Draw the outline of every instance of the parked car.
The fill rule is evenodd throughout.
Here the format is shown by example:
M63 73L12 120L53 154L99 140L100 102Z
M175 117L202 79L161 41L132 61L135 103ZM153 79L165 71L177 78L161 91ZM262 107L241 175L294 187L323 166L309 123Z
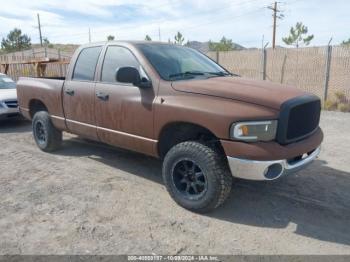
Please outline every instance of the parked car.
M111 42L85 45L79 48L72 58L66 78L20 78L18 84L18 94L20 110L25 117L32 120L34 139L41 150L49 152L57 149L62 142L62 130L115 146L137 151L163 160L162 172L165 185L173 199L180 205L188 209L199 212L206 212L220 206L229 195L233 177L255 180L273 180L303 168L318 156L323 135L319 126L320 110L320 98L295 88L288 87L265 81L255 81L233 75L204 55L192 49L182 46L159 43L141 42Z
M17 100L16 84L9 76L0 73L0 120L6 119L19 116L19 112Z

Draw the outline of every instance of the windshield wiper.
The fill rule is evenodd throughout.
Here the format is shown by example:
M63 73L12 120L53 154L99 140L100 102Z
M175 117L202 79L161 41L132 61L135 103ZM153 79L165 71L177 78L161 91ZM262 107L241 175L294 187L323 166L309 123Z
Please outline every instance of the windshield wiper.
M193 76L202 75L206 74L204 72L192 71L185 71L187 72L183 72L174 74L170 74L169 77L170 78L176 77L187 76Z
M217 72L205 72L203 73L217 76L225 76L232 75L232 74L228 72L219 71Z

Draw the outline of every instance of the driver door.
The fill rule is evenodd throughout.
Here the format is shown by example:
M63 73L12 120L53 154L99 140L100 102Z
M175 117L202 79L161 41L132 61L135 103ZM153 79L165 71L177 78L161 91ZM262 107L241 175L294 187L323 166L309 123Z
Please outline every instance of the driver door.
M120 46L110 45L106 50L101 70L100 81L96 83L95 90L95 116L97 128L97 133L100 141L117 146L148 154L153 154L153 150L157 140L152 139L153 133L153 121L154 115L153 102L155 98L154 88L140 88L131 84L125 83L120 83L116 81L116 73L119 67L131 66L141 70L142 72L142 68L134 55L128 48Z

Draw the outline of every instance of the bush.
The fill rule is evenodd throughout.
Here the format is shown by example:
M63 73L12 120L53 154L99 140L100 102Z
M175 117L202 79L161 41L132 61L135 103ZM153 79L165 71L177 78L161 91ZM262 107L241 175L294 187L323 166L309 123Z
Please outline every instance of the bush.
M337 106L337 102L334 100L326 100L324 104L324 109L327 110L336 110L338 105Z
M339 103L346 103L347 101L345 93L341 91L336 91L334 94L336 98Z
M335 92L334 93L334 97L335 98L326 100L324 104L324 109L327 110L337 110L343 112L350 112L350 104L347 100L345 93L341 91L337 91Z
M337 109L342 112L350 112L350 103L340 103L339 105L338 103Z

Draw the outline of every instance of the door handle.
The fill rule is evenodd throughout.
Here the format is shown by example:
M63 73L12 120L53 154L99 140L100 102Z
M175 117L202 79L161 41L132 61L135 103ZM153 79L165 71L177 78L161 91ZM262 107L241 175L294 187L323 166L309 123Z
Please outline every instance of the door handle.
M65 93L71 96L73 96L75 92L73 89L67 89L66 88Z
M97 92L96 95L98 98L104 101L107 101L109 98L109 94L106 94L101 92Z

